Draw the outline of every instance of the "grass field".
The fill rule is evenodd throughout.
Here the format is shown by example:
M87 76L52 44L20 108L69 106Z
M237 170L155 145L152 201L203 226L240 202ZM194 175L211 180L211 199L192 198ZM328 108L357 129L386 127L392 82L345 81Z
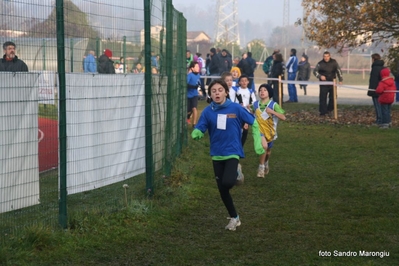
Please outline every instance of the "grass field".
M344 84L347 85L368 85L369 79L369 73L365 73L364 76L361 72L357 72L349 73L343 72ZM266 76L261 68L257 68L255 72L255 81L258 85L259 84L266 82L261 78L266 78ZM310 77L310 81L318 81L314 75L313 76L313 72Z
M121 206L118 212L107 212L98 208L88 209L84 212L71 214L70 220L74 227L64 231L57 231L38 225L26 229L22 237L14 238L0 248L0 265L7 265L399 265L399 127L386 130L357 124L313 123L306 121L292 121L288 120L279 123L279 139L275 142L270 163L271 170L265 179L256 178L258 159L254 152L251 137L245 145L246 158L241 160L245 177L244 185L233 189L232 194L243 224L235 232L225 231L227 213L220 199L213 176L207 136L199 141L189 140L189 146L175 164L172 175L159 184L152 200L129 192L127 209L123 203L123 192L121 187ZM293 112L297 105L286 105L287 117Z

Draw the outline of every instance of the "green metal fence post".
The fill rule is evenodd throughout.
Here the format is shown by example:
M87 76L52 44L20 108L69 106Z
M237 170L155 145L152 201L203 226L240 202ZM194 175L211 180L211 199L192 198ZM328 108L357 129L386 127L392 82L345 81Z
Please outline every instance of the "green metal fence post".
M96 61L98 66L98 58L99 58L101 54L100 53L100 39L98 36L96 39Z
M59 223L63 229L67 227L67 182L66 178L67 174L67 167L66 162L67 152L66 115L66 87L65 64L65 45L64 22L64 9L63 0L56 0L56 12L57 44L57 59L59 82L59 143L60 150L59 153L60 158L59 167Z
M46 70L46 39L43 39L42 42L42 52L43 54L42 53L43 66L43 70Z
M73 49L73 40L71 37L70 42L70 58L71 62L70 66L71 68L70 67L70 72L73 72L73 62L74 58Z
M186 86L186 76L185 74L187 69L186 62L185 57L186 59L186 52L187 48L186 43L186 34L187 30L186 25L186 20L181 12L179 13L178 26L178 35L177 37L179 46L177 50L177 55L176 53L178 69L177 71L178 75L178 87L181 88ZM179 146L177 148L177 153L180 154L183 146L187 146L188 142L187 134L187 130L182 130L187 128L186 118L187 102L187 95L185 90L180 90L180 95L181 107L179 111L179 116L180 122L179 126L180 132Z
M122 53L124 60L123 69L123 73L126 73L127 60L126 55L126 36L123 36L123 49Z
M165 168L164 166L165 175L168 176L171 174L172 148L171 144L175 143L175 141L170 141L172 137L171 131L173 124L172 117L172 113L174 105L173 92L173 83L174 81L172 77L173 57L173 9L172 0L167 0L166 5L166 59L164 63L166 70L166 74L168 78L167 89L167 102L166 125L165 150L164 154L165 160Z
M152 196L154 192L153 189L153 152L152 141L153 137L152 134L152 84L151 61L151 5L152 1L144 0L144 22L145 44L145 49L144 47L145 55L145 108L145 141L146 149L145 147L146 155L145 154L146 161L146 191L149 196Z

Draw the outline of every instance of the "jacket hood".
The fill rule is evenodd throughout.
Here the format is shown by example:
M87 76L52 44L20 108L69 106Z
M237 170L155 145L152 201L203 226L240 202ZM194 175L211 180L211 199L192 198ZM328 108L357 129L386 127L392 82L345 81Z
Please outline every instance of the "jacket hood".
M389 68L383 68L380 73L382 79L386 78L390 76L390 72Z
M375 60L372 64L372 66L384 66L384 63L386 63L382 60Z

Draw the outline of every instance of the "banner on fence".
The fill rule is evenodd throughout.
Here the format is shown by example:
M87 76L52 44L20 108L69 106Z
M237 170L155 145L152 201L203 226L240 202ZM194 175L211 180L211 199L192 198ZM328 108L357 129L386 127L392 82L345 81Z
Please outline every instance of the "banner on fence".
M34 73L15 73L1 72L0 77L1 81L0 86L0 186L0 213L11 211L34 205L39 203L39 178L38 155L38 110L37 87L36 87L38 75Z
M119 75L67 73L66 81L67 112L68 116L67 125L68 147L67 154L67 194L72 194L94 189L121 181L145 172L145 116L144 75Z
M44 104L55 104L55 100L56 84L58 84L58 82L56 82L56 73L53 71L40 71L39 74L39 78L37 79L38 95L39 103Z

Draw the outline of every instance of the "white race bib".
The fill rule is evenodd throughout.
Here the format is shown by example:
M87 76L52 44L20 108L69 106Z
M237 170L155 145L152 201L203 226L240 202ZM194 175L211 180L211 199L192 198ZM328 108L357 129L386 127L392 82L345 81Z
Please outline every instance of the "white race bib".
M217 129L224 130L226 130L227 116L226 114L218 114L217 121Z

